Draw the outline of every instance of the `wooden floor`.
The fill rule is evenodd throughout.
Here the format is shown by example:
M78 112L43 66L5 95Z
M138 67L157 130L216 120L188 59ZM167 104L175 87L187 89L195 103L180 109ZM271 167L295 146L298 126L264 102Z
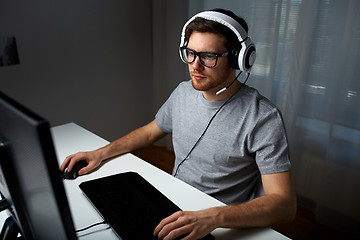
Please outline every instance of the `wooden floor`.
M310 239L308 240L317 239L352 239L351 236L346 235L346 234L324 226L316 222L314 215L311 211L303 207L299 206L298 207L297 215L294 221L289 223L280 225L274 226L272 228L286 236L292 239ZM133 154L145 160L163 170L169 173L171 173L173 166L175 157L173 151L168 150L164 147L154 146L149 146L149 147L139 150L133 152Z

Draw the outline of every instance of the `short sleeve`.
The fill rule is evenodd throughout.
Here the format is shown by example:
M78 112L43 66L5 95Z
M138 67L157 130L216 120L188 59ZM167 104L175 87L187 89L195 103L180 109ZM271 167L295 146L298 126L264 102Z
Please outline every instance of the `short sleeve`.
M259 168L261 174L270 174L280 172L287 171L291 169L291 164L289 158L288 142L282 118L280 112L275 108L270 111L266 112L262 117L256 124L251 133L250 138L249 144L251 151L255 153L255 159Z

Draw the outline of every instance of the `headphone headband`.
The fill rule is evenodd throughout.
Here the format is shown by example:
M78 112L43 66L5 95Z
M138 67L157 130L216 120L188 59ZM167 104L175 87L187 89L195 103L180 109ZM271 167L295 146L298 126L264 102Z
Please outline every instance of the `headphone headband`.
M226 26L234 32L238 38L240 42L244 41L248 36L247 32L245 30L241 25L241 24L231 17L225 14L219 12L211 11L205 11L194 16L196 19L196 17L200 17L205 19L214 21Z
M180 47L183 47L187 45L188 41L185 36L185 32L187 27L194 19L198 17L217 22L229 28L236 36L241 46L240 49L236 49L232 51L235 58L231 60L233 68L243 70L241 71L249 72L255 60L255 47L244 28L242 27L240 23L231 17L225 14L219 12L213 11L205 11L195 15L186 22L182 30L181 36ZM184 61L181 54L180 52L180 58Z

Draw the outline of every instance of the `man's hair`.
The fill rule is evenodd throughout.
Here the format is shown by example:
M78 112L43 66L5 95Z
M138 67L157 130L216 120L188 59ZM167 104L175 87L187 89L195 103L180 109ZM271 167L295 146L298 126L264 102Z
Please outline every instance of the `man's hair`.
M230 29L224 25L220 23L210 20L205 19L200 17L197 17L186 27L185 34L186 39L189 39L193 31L204 33L207 32L218 34L225 36L226 40L226 45L225 47L229 50L236 48L240 45L239 41L235 33ZM246 32L248 32L248 26L245 20L235 14L231 11L218 8L211 10L225 14L231 17L237 21L243 27Z

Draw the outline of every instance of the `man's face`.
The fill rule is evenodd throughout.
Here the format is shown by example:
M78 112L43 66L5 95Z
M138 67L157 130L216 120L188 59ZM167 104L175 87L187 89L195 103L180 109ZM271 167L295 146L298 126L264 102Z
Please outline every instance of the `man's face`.
M197 57L193 63L188 64L193 87L197 90L210 93L215 93L219 90L227 85L233 80L235 71L231 68L229 64L228 57L219 57L217 63L215 67L211 68L206 67L201 64L199 57ZM226 40L224 36L212 33L203 33L194 31L190 36L189 42L187 47L197 52L212 52L221 54L222 53L227 52L225 45Z

